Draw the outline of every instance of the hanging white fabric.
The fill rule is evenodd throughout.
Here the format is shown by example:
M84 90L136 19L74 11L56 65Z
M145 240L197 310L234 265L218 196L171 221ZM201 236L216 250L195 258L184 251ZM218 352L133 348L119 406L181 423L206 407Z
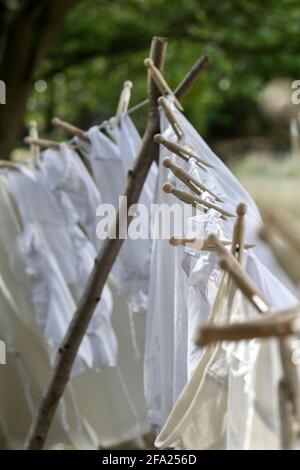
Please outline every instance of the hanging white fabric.
M114 208L119 208L119 198L123 192L127 178L128 171L132 169L138 150L141 144L141 140L134 125L127 114L122 114L120 118L120 127L114 125L108 128L115 141L114 142L96 127L92 128L86 133L90 140L90 144L79 142L89 160L101 195L102 203L111 204ZM151 240L147 233L145 239L133 240L129 238L123 244L117 260L112 271L117 283L120 293L129 297L129 304L132 311L145 311L147 307L147 298L149 279L151 248ZM153 190L156 178L157 170L154 163L151 168L139 200L150 212L150 207L153 197Z
M95 247L87 238L85 231L95 239L96 226L95 217L97 208L100 203L100 195L93 181L77 155L63 143L58 150L48 150L42 154L41 162L41 168L45 173L48 185L48 189L53 195L64 215L67 229L73 248L73 257L76 264L77 276L73 291L77 303L81 297L94 264L97 254ZM110 322L110 317L112 309L112 297L109 287L105 285L102 294L101 299L97 306L87 331L93 352L93 368L101 368L104 364L112 366L116 364L117 346L117 341Z
M130 342L130 328L123 302L114 294L113 322L119 345L118 367L103 367L100 372L90 369L72 378L65 393L47 443L54 444L59 439L63 442L70 442L79 449L93 449L114 446L121 442L138 437L146 433L148 428L142 383L142 361L137 359ZM12 394L12 374L9 379L4 377L6 386L1 388L0 399L3 398L9 411L8 415L2 413L2 424L10 446L14 448L22 448L32 417L31 413L36 409L40 395L45 388L51 372L49 359L44 337L38 327L32 293L36 285L36 280L28 277L26 270L27 260L20 250L19 235L22 228L17 229L17 218L12 208L12 199L7 191L2 190L0 204L0 211L4 226L0 233L0 248L1 270L6 283L10 287L17 317L20 324L13 322L13 317L9 311L5 316L9 321L11 336L14 340L12 351L20 351L14 357L17 385L13 390L21 392ZM143 316L137 318L136 326L141 350L143 343ZM67 312L63 306L60 312L61 318L53 317L60 325ZM21 424L17 418L19 405L26 409L26 416L19 413ZM12 410L16 410L16 420L12 419ZM48 257L50 251L48 246L44 254ZM1 309L1 320L7 310ZM19 383L25 384L25 396L22 388ZM2 375L7 370L4 366L0 371ZM13 427L14 423L20 423L19 428ZM65 322L67 327L71 317ZM51 301L48 308L54 305ZM40 293L43 298L44 289ZM43 302L38 307L43 308ZM11 365L13 360L9 355Z

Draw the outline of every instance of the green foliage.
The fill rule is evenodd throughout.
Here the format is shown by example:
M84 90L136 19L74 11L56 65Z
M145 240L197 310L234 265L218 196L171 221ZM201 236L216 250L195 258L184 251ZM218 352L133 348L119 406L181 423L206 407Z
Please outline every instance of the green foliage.
M115 0L80 0L67 16L63 33L38 71L35 87L28 101L26 120L36 118L47 134L51 131L50 118L56 114L84 128L95 122L99 122L114 115L123 81L130 79L134 82L132 105L146 97L146 75L143 60L147 56L152 35L168 36L169 42L165 75L171 86L175 87L198 57L206 51L214 61L184 103L186 114L199 129L211 138L218 138L265 131L264 123L258 112L256 101L259 92L265 83L274 77L287 76L295 79L300 78L300 61L298 31L300 20L299 0L230 0L223 2L219 0ZM135 120L142 129L145 121L145 110L135 114Z

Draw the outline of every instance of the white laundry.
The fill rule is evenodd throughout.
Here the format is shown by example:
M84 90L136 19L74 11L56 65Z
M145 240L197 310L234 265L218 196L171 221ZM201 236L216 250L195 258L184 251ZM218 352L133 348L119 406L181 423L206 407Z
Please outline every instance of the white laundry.
M227 404L228 394L229 361L226 348L223 343L206 348L198 361L189 381L172 411L157 440L157 447L183 447L187 449L221 449L226 448L227 442L226 430L228 426L227 421L227 416L230 411ZM233 321L238 317L242 321L257 317L257 313L237 291L232 286L225 273L208 321L224 324ZM268 270L250 255L245 254L245 267L250 276L255 280L255 284L271 304L275 304L279 308L286 307L286 303L292 305L296 300L279 281L270 274ZM261 390L268 390L268 381L272 373L270 372L262 386ZM232 422L237 423L248 419L245 415L240 415L240 421L232 419ZM251 342L243 349L249 354L249 348L253 347ZM230 393L232 403L236 406L237 397L233 398ZM241 436L241 430L237 427L236 435ZM254 362L252 352L251 354L251 366ZM239 366L241 370L244 364L240 361ZM236 368L233 357L233 370ZM244 413L249 410L246 406ZM256 379L262 376L257 374ZM259 399L262 400L262 391Z
M264 341L252 340L248 342L242 342L227 346L227 356L229 363L227 430L227 449L232 450L281 450L281 428L279 404L279 382L282 377L282 369L277 340L271 339Z
M96 449L100 446L107 447L138 437L147 432L148 428L142 381L142 360L137 358L130 342L131 332L124 302L114 293L113 325L118 337L119 349L118 367L103 367L101 371L89 369L73 378L67 388L58 410L47 444L54 444L59 440L63 442L70 442L79 449ZM21 228L13 211L10 196L3 181L1 185L0 212L4 227L0 232L0 250L1 272L11 289L15 314L20 326L15 322L12 314L8 312L11 335L4 335L14 340L12 351L20 351L16 358L22 357L25 366L16 363L17 375L13 380L13 365L9 369L4 367L0 371L7 386L0 388L0 401L6 405L7 413L2 412L2 426L10 447L21 448L23 444L39 399L47 384L51 373L49 358L44 338L41 334L36 322L35 309L32 302L32 290L36 287L26 272L26 262L19 248L18 236ZM137 316L136 323L140 349L143 350L144 317ZM19 407L24 405L25 415L21 413ZM19 381L15 388L11 380ZM20 383L24 384L25 392L21 389ZM16 418L10 419L13 415L16 410ZM8 381L5 371L10 373ZM5 309L1 309L1 319ZM62 309L62 317L67 313ZM20 420L16 419L19 412ZM12 360L9 355L10 365Z
M149 305L147 318L145 364L144 370L145 392L148 408L149 421L155 431L159 429L165 421L187 380L187 312L185 303L187 286L187 278L181 267L181 262L185 250L181 247L174 249L165 237L164 228L159 217L157 215L152 222L154 236L151 263L151 272L149 292ZM161 187L169 177L169 171L163 166L162 161L166 153L163 147L160 148L159 170L154 204L170 206L175 202L173 196L164 192Z
M150 409L150 416L158 428L164 423L165 415L161 410L161 403L164 403L164 410L171 410L174 404L171 397L178 395L178 389L175 393L174 384L176 380L175 376L186 377L186 381L191 377L200 359L202 351L194 345L195 334L200 324L206 322L216 297L220 283L221 271L218 265L218 258L214 252L207 252L186 248L184 256L181 248L170 248L178 251L177 255L183 259L172 266L176 273L181 263L188 280L188 289L184 288L184 295L181 299L186 320L181 322L182 338L187 338L187 344L185 349L176 341L175 323L177 316L174 298L177 292L174 280L176 276L172 274L173 289L166 290L162 293L156 285L156 293L159 298L168 294L168 300L165 301L171 313L167 316L163 313L164 335L160 333L162 326L158 327L159 333L155 331L155 327L150 328L151 319L148 319L147 339L149 332L156 340L148 343L146 356L151 358L146 364L145 369L146 379L145 388L148 393L148 405ZM207 192L203 196L234 214L238 203L245 202L249 208L246 217L246 241L258 245L253 249L245 252L245 269L256 284L260 286L263 294L276 308L284 308L294 305L297 301L295 297L277 278L286 281L286 285L291 286L274 262L267 248L261 243L256 234L261 219L254 202L230 172L208 148L188 122L173 106L173 110L177 116L187 136L179 141L179 145L192 147L200 157L213 164L215 168L209 168L199 164L192 158L187 165L177 156L172 157L177 165L182 166L191 174L222 199L224 203L217 202L214 197ZM235 217L230 218L221 216L219 212L209 209L206 213L194 216L194 223L198 223L201 237L207 237L211 232L215 233L222 239L232 240ZM167 140L178 141L161 108L160 113L161 132ZM175 255L170 251L167 256L161 255L153 267L153 277L163 271L166 258L171 267ZM160 370L165 363L165 374L161 374L166 381L164 388L158 380ZM167 179L167 174L160 165L160 172L164 172L164 176L159 175L160 185ZM173 350L160 346L160 342L174 343ZM167 200L170 205L178 199L167 195ZM176 348L181 352L174 368L174 358L177 352ZM160 317L156 307L156 312L151 312L154 318ZM191 192L186 186L179 188ZM178 188L178 180L174 183ZM185 281L177 289L181 289ZM148 367L152 373L147 372ZM183 350L187 350L183 355Z
M40 325L47 341L51 341L54 355L66 331L76 307L76 303L79 299L84 289L93 266L96 255L95 249L77 225L77 214L70 201L68 195L62 190L50 189L46 174L42 169L34 171L20 167L19 171L7 172L7 179L12 193L18 205L24 226L20 239L22 250L31 264L28 268L28 275L35 281L34 300ZM110 324L109 316L111 312L112 302L110 291L106 286L102 299L97 308L84 340L89 351L85 361L87 367L96 367L100 368L104 365L116 365L117 344L115 336ZM61 273L69 271L72 275L72 282L67 284ZM65 253L61 253L59 235L61 234L66 249ZM46 315L47 305L50 310L52 314ZM48 264L48 271L44 268Z
M22 448L41 395L47 385L51 372L51 367L49 355L49 346L37 323L36 306L31 292L37 287L35 282L27 273L27 259L22 252L19 241L21 227L15 210L17 206L12 205L13 200L7 189L5 181L1 175L0 194L0 212L3 225L0 234L0 258L1 262L0 295L1 311L0 320L2 336L5 340L7 351L7 365L0 368L1 384L0 393L1 411L0 426L4 434L6 447L17 449ZM90 447L90 440L81 420L72 395L70 386L67 386L61 401L48 437L46 445L54 444L58 441L65 442L75 442L79 448ZM74 366L78 369L84 361L81 353ZM53 301L44 312L52 314ZM61 311L61 318L65 317L66 312ZM58 319L54 316L52 325ZM54 346L50 351L54 354ZM51 328L49 323L45 327Z
M73 248L73 257L76 264L77 275L76 282L73 290L76 302L80 299L94 265L97 254L95 247L80 228L80 224L85 228L87 222L88 232L95 240L96 225L95 221L96 211L100 201L100 195L94 183L76 153L71 151L66 145L62 144L59 151L55 150L48 150L42 154L42 168L45 172L48 184L48 188L56 200L64 215L67 228ZM110 322L110 317L112 309L112 296L109 288L105 285L102 294L101 299L96 308L87 331L93 352L93 367L100 368L104 365L116 365L117 341Z
M119 198L124 190L128 172L133 166L141 140L133 124L128 115L124 114L121 118L120 128L115 126L111 131L117 143L115 143L96 127L91 128L87 133L91 143L83 145L85 153L91 164L101 195L102 203L112 205L117 209L119 205ZM133 311L142 311L147 309L147 297L149 280L151 249L151 238L146 239L126 240L121 249L113 269L113 273L118 284L120 293L129 296L129 305ZM154 163L151 168L139 200L143 204L149 209L152 202L153 192L157 171Z
M51 250L44 235L43 225L47 225L47 233L50 233L49 226L51 226L51 214L48 224L46 214L48 206L43 206L44 199L38 200L31 184L33 176L29 170L10 170L5 173L9 192L16 203L20 214L22 227L18 235L18 247L26 263L26 273L32 287L32 304L34 305L35 319L48 345L51 361L53 362L56 352L63 338L75 310L75 304L56 259ZM84 338L72 371L75 375L82 372L84 368L93 366L93 360L91 346L88 339ZM6 236L6 240L13 235L2 229L0 236ZM54 241L56 224L52 224L52 241ZM36 222L30 217L34 214L36 218ZM26 176L30 175L29 181ZM47 194L41 191L42 194Z
M97 246L96 227L96 211L101 202L100 193L94 181L76 152L71 149L68 145L63 143L60 146L59 150L50 148L44 151L41 155L39 165L45 169L50 187L67 195L72 207L76 212L80 225L86 233L88 237L95 247Z
M226 354L221 350L220 345L214 345L206 348L190 380L184 389L157 438L154 444L159 448L179 447L191 450L224 448L226 426L225 417L227 406L226 383L228 370L223 360ZM227 323L231 298L229 294L232 287L229 277L225 274L222 279L221 285L213 308L209 318L210 322Z

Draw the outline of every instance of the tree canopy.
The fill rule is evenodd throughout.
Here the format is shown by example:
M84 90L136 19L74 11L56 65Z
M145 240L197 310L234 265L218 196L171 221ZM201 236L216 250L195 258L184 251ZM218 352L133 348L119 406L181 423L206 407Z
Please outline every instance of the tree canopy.
M168 37L169 41L165 76L171 86L175 87L196 59L204 52L210 55L212 63L184 104L186 114L201 131L213 138L257 134L261 133L262 119L257 110L257 95L265 84L274 77L300 78L300 64L298 32L300 21L300 9L298 0L231 0L226 2L193 0L79 0L74 2L60 1L60 5L65 4L64 19L59 32L41 54L41 61L36 62L26 97L26 106L22 118L23 126L32 118L37 120L42 131L47 134L52 133L51 116L57 115L85 128L114 114L123 82L128 79L133 80L132 105L146 97L146 73L143 61L148 54L151 37L157 35ZM26 3L28 15L39 4L54 4L55 0L26 1L2 0L0 46L4 54L11 25ZM33 39L39 40L41 27L46 25L51 16L44 12L39 19L39 26ZM143 129L145 112L139 111L135 118L137 124ZM22 41L16 46L21 49L28 46ZM0 67L0 80L4 71Z

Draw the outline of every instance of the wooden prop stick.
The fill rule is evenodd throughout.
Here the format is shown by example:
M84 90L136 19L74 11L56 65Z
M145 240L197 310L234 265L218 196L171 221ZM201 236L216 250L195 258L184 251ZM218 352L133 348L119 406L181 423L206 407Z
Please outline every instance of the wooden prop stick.
M154 81L161 92L162 95L168 94L173 96L174 97L174 101L177 107L183 112L183 108L166 81L164 77L161 72L157 69L150 58L146 58L144 62L145 66L147 67L151 74Z
M130 100L131 95L131 91L133 84L131 81L127 80L126 82L125 80L123 87L120 97L117 109L116 116L116 120L118 126L120 123L120 118L121 114L127 111Z
M172 194L182 201L195 207L198 205L202 205L207 208L213 209L220 213L226 217L235 217L235 215L230 213L217 205L199 197L184 191L176 189L171 183L166 182L163 186L164 192Z
M275 238L269 228L265 225L259 229L259 237L265 242L269 245L278 263L281 267L287 274L290 279L295 285L295 286L299 286L300 282L300 262L298 253L290 246L286 246L280 241Z
M70 373L79 348L94 311L101 298L102 292L114 263L125 239L119 238L106 238L96 259L95 264L87 284L62 343L58 351L49 383L43 395L35 416L25 445L26 449L42 449L60 399L68 382ZM152 80L149 76L149 115L146 130L143 138L141 147L133 168L129 173L124 194L127 198L128 207L137 203L149 170L154 160L158 158L159 148L153 139L154 135L159 132L159 116L157 108L157 99L161 94ZM161 69L163 65L166 46L166 40L162 38L153 38L150 55L157 68ZM176 94L178 98L184 98L187 87L183 84ZM118 233L121 222L119 213L115 223L116 233ZM133 217L128 217L128 225Z
M282 214L279 217L275 212L275 211L268 208L264 208L262 212L263 219L267 227L274 231L275 230L281 238L282 237L300 256L300 237L296 234L294 230L291 226L290 220Z
M198 195L200 195L204 192L208 193L212 196L219 202L225 202L221 198L214 193L198 180L191 175L181 167L174 164L170 158L164 158L163 163L164 166L172 171L172 173Z
M205 160L201 158L193 152L193 151L186 148L182 147L176 143L168 140L164 138L162 134L157 134L154 138L156 143L164 145L166 148L187 162L192 158L196 160L199 163L205 166L212 168L214 168L213 165L212 165Z
M216 251L216 250L215 246L206 239L189 238L185 238L174 236L172 237L171 237L169 241L172 246L181 246L179 245L185 246L189 246L194 249L205 251ZM225 246L230 246L232 245L232 241L230 240L220 240L221 243ZM255 247L255 244L252 244L244 243L243 249L249 249Z
M64 121L57 117L54 117L51 122L56 127L60 128L74 136L78 137L82 140L89 143L91 141L85 133L85 131L65 121Z
M25 137L24 139L24 143L31 145L34 145L45 149L50 148L55 149L59 149L59 143L51 140L42 139L38 138Z
M40 154L40 148L39 146L35 144L31 144L30 147L31 154L33 159L34 166L36 167ZM29 137L35 140L39 138L38 132L37 125L36 121L31 121L29 124Z
M249 276L241 266L237 260L224 246L219 240L215 234L211 234L208 238L209 242L216 246L216 250L221 257L220 261L220 265L224 270L228 272L237 286L243 293L248 300L253 304L256 309L262 313L264 313L269 310L269 306L268 302L264 299L261 293L257 288Z
M183 137L184 137L184 132L177 119L177 118L171 109L169 103L167 99L162 96L158 98L158 104L163 107L165 115L172 127L179 140Z
M237 207L236 211L237 215L237 219L236 219L233 232L233 237L231 249L232 254L236 257L240 264L244 263L243 262L243 253L245 242L244 244L245 234L245 216L247 211L247 207L245 203L240 203Z

